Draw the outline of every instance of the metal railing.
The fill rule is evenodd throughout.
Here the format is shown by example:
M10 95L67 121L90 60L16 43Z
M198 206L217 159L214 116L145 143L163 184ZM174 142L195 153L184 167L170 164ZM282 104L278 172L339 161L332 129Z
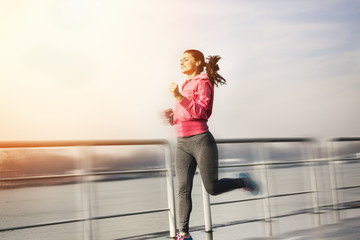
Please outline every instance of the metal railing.
M314 139L304 138L270 138L268 139L217 139L218 145L227 144L250 144L253 153L257 161L247 163L219 166L220 169L231 168L241 168L250 167L259 169L262 184L261 188L262 194L246 199L234 200L230 200L219 202L210 202L210 197L203 186L203 193L204 222L207 239L212 240L213 227L211 213L211 208L227 204L254 201L258 200L262 202L263 210L263 217L251 219L238 223L255 222L265 222L266 237L273 237L273 219L289 216L307 213L313 214L315 225L320 225L320 220L319 213L324 209L329 209L329 206L319 205L319 198L318 181L315 169L319 164L328 165L330 174L331 188L333 201L330 210L334 212L336 216L336 220L339 221L340 217L339 211L346 208L340 207L347 203L339 202L339 192L349 189L360 187L359 185L347 186L338 187L336 165L348 161L360 161L359 157L350 159L338 157L334 144L340 142L360 141L360 138L340 138L329 141L330 145L329 155L322 159L316 152L318 149L318 144ZM100 146L145 145L159 145L164 147L165 163L165 168L124 171L98 172L87 171L77 174L73 174L31 177L0 178L0 182L29 181L36 180L66 178L82 178L85 187L93 182L91 177L96 176L140 173L142 174L155 172L162 173L166 173L167 193L168 208L152 209L144 211L123 213L103 216L92 216L90 197L89 191L84 191L83 201L83 217L79 218L33 224L8 228L1 228L0 232L56 225L79 222L83 223L84 235L84 239L94 239L92 225L92 221L104 219L118 218L127 216L156 213L161 212L168 212L169 222L169 234L171 239L175 238L176 230L176 220L173 175L173 164L170 144L164 140L134 140L130 141L116 140L103 140L99 141L77 141L27 142L0 142L0 149L11 148L35 148L58 147L77 147L81 150L82 154L89 155L89 147ZM270 194L269 187L269 167L276 165L305 165L309 171L308 176L310 183L310 189L302 191L282 193L278 194ZM279 215L273 215L272 208L270 200L276 198L284 198L299 195L311 195L312 207L302 209L301 211L289 212ZM273 143L291 143L300 144L301 150L301 160L272 161L268 151L268 145ZM90 169L85 166L84 169Z
M166 173L167 195L168 201L168 208L154 209L143 211L132 212L100 216L93 216L91 210L90 194L88 190L84 191L82 208L83 218L66 219L59 221L46 222L5 228L0 228L0 232L5 232L17 230L42 227L80 222L84 223L83 228L83 235L85 240L93 240L94 238L92 226L92 221L97 220L123 217L136 215L147 214L162 212L168 212L169 222L169 233L171 238L175 238L176 230L176 220L175 207L174 190L173 175L170 144L165 140L101 140L97 141L47 141L25 142L0 142L0 149L19 148L36 148L59 147L78 147L85 156L89 158L89 147L99 146L150 145L159 145L164 148L165 162L165 168L150 169L142 170L119 171L103 172L93 172L86 167L82 168L89 171L77 174L52 175L46 176L21 177L7 178L0 178L0 182L32 181L37 180L72 178L82 178L84 185L92 184L91 176L117 175L153 173Z

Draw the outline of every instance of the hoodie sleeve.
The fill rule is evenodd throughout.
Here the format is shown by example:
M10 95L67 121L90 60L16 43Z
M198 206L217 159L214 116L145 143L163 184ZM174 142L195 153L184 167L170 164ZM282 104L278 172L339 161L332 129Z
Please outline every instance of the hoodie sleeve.
M195 119L202 119L207 120L210 116L212 107L212 103L213 91L211 84L209 81L199 81L195 89L194 90L194 95L192 99L191 99L184 97L184 98L180 103L181 106Z

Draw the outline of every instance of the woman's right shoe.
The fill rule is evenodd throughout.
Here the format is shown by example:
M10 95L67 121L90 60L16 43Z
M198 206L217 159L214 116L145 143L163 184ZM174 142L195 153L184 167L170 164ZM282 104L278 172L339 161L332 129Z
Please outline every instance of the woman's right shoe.
M243 188L245 191L249 191L251 194L256 195L259 193L260 188L258 184L253 180L251 178L249 174L245 173L240 173L239 176L239 178L242 178L245 182L245 187Z
M193 239L190 234L187 235L189 236L185 238L178 233L177 232L176 239L177 240L193 240Z

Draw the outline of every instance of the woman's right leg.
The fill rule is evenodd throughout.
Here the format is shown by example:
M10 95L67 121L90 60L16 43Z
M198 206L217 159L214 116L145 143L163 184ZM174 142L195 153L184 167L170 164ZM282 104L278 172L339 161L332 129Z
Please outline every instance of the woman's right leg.
M179 230L180 232L187 233L189 232L189 224L190 214L192 210L192 204L191 193L193 185L193 180L197 164L193 156L189 154L186 150L186 146L187 145L178 140L175 158L175 164L176 176L178 184L179 189L178 196L178 208Z

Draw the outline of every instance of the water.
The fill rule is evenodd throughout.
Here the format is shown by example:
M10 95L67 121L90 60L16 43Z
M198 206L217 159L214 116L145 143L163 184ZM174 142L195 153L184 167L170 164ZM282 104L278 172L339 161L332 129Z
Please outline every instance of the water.
M84 214L84 191L89 189L82 183L64 185L20 188L0 190L0 228L4 228L70 219L82 218ZM162 208L167 208L166 181L165 177L147 178L93 183L90 188L91 216L102 216ZM167 211L146 215L141 215L92 221L94 238L99 240L118 239L136 235L156 232L169 231ZM0 239L23 240L34 239L38 240L83 239L84 233L84 227L83 222L0 233ZM270 194L279 194L291 192L310 190L309 171L306 166L287 168L270 168L269 177ZM217 205L212 207L213 225L264 217L262 201L254 201L224 205ZM272 211L273 216L312 207L312 198L309 194L290 197L271 199ZM200 178L197 174L194 181L193 198L193 211L191 219L191 226L200 226L204 224L203 216L202 193ZM320 204L330 204L332 200L328 170L327 165L317 169ZM338 168L340 176L339 181L340 186L351 185L359 185L360 179L358 172L358 164L344 164ZM239 189L216 197L211 197L211 202L218 202L252 197ZM360 189L342 190L339 198L344 201L352 201L359 200ZM242 170L235 168L231 171L221 172L220 177L232 177ZM313 224L310 215L305 219L302 228L311 227ZM249 169L255 177L259 177L259 168Z

